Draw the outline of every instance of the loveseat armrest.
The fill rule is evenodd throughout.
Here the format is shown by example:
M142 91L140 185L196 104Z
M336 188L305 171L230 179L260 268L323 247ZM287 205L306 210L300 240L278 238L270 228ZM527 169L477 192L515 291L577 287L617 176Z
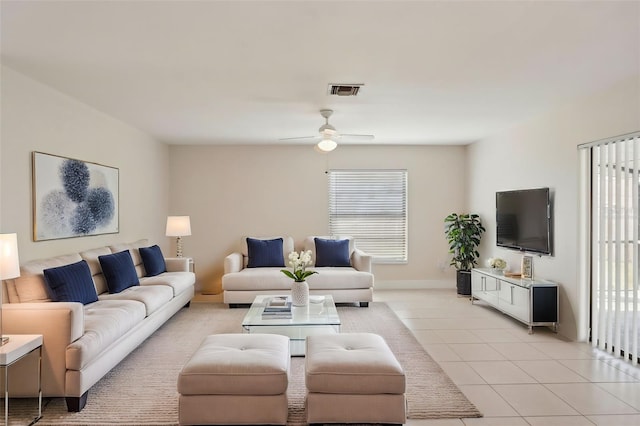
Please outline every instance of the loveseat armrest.
M243 255L239 252L234 252L225 257L224 262L224 273L227 274L227 273L240 272L244 268Z
M189 268L189 264L190 258L185 258L172 257L170 258L164 258L167 272L190 272Z
M351 260L352 265L356 270L364 272L372 273L372 256L359 249L354 249Z
M8 334L43 334L42 388L45 395L65 396L66 354L66 350L68 345L81 337L84 333L84 313L82 304L74 302L46 302L44 303L23 303L3 304L2 312L3 320L3 333ZM23 383L18 383L14 380L12 391L18 396L32 396L37 394L27 383L37 384L37 380L25 380L38 368L28 365L16 365L16 373L24 377Z

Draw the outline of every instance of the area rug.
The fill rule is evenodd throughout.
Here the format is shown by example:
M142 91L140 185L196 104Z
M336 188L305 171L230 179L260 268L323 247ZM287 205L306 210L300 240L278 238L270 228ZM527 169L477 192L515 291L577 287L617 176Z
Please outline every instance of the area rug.
M90 390L87 405L80 413L67 413L64 398L44 398L43 417L37 425L177 425L178 413L176 384L179 371L208 334L242 332L241 322L248 309L228 309L224 304L192 303L190 308L181 310ZM374 302L367 308L339 305L338 310L342 323L341 332L371 332L383 336L405 370L407 381L408 418L413 419L431 419L477 417L482 415L437 364L423 349L410 332L386 304ZM305 424L304 399L304 358L295 356L292 360L289 390L289 425ZM36 411L37 403L36 399L12 399L10 403L10 425L24 425Z

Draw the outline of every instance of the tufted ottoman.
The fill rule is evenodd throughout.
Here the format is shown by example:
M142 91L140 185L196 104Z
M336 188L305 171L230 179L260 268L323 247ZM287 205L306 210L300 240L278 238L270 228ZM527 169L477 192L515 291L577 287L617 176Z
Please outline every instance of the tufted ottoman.
M346 333L342 334L315 335L307 337L305 376L307 391L306 407L308 423L383 423L402 424L406 421L405 376L402 368L382 337L368 333Z
M178 377L179 407L179 425L226 424L286 424L288 413L287 389L290 360L289 349L289 339L285 336L266 334L221 334L207 336L202 344L183 368Z

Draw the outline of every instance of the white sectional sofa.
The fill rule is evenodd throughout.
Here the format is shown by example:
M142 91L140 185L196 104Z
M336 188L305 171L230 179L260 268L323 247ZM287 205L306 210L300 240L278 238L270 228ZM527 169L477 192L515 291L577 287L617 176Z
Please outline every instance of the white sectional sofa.
M21 266L20 278L3 281L4 302L2 311L4 334L40 334L44 335L42 370L42 388L44 397L66 397L68 411L80 411L85 405L89 389L171 317L184 306L188 306L194 294L195 275L189 271L188 258L165 258L166 272L147 277L139 249L149 245L145 239L132 243L115 245L57 257L29 262ZM98 300L87 304L76 302L55 302L50 299L51 291L45 282L43 270L83 261L87 262ZM126 251L130 253L140 284L110 295L98 257ZM37 357L30 357L13 366L10 372L11 396L24 397L37 396L37 381L35 377Z
M311 250L314 264L307 269L319 272L307 278L311 294L331 294L336 303L358 303L365 308L373 297L374 276L372 272L372 261L371 256L355 248L352 239L348 237L343 238L322 236L316 238L337 240L344 239L349 239L349 266L334 267L328 266L315 267L316 257L315 236L308 236L301 244L300 250ZM289 292L293 281L281 272L286 266L262 267L249 267L249 251L247 243L247 237L242 237L240 251L229 254L224 260L224 274L222 278L222 283L224 303L232 307L243 304L251 304L257 295L270 294L281 294ZM283 257L286 265L289 252L296 251L294 239L290 236L280 237L252 237L263 240L272 240L276 238L283 238Z

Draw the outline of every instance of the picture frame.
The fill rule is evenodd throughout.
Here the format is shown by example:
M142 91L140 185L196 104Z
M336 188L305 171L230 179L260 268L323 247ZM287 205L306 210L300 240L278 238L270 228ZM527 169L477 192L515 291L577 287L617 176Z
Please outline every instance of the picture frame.
M34 151L32 155L32 200L33 222L33 240L38 241L117 233L119 232L119 169L104 165L66 157Z
M533 279L533 258L534 257L526 255L522 257L521 268L522 273L521 274L522 279Z

